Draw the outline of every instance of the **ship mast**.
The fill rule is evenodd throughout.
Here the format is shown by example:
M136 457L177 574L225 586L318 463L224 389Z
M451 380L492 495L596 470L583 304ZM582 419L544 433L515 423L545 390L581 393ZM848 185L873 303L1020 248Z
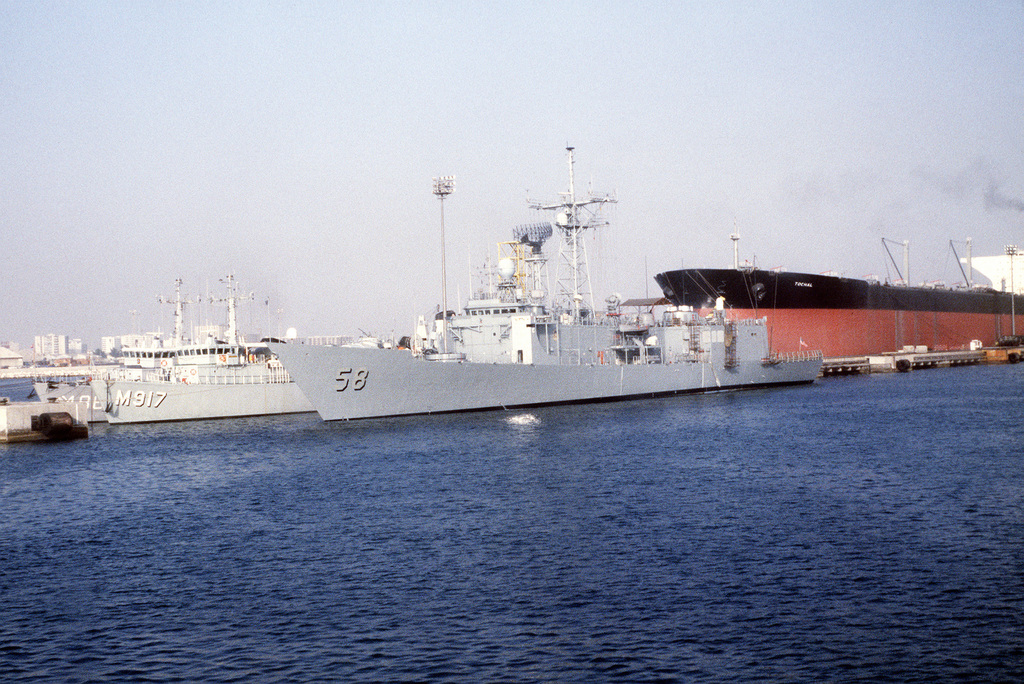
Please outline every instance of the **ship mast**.
M243 296L237 294L235 282L233 274L230 274L225 278L219 280L227 284L228 294L227 298L212 298L211 302L226 302L228 305L228 329L226 335L226 343L234 345L240 344L237 328L236 315L236 303L241 300L248 300L254 297L253 293Z
M193 303L188 299L183 300L180 291L183 280L178 277L175 281L175 298L172 300L159 295L157 298L159 303L171 303L175 304L174 325L172 336L172 345L176 347L183 345L183 305Z
M591 192L582 198L577 198L575 190L573 146L567 146L569 174L569 191L560 193L561 201L550 204L531 202L530 206L535 209L555 212L554 224L562 236L559 252L560 256L556 287L555 302L570 312L574 321L579 322L591 316L594 310L593 294L591 290L584 235L587 229L607 225L607 221L599 217L601 206L606 203L616 203L616 199L607 195L600 196Z

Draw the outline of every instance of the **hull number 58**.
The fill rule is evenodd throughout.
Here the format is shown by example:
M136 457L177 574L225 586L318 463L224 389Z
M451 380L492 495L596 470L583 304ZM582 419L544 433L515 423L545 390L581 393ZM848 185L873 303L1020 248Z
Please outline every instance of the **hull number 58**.
M368 376L368 370L362 369L343 368L338 371L336 379L337 383L336 391L341 392L351 389L355 391L360 391L365 387Z

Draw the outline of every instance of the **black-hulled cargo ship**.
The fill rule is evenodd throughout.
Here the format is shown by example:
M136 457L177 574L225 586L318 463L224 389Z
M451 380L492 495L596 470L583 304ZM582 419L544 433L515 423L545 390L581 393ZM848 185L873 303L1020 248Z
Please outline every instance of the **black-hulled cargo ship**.
M725 269L686 269L663 272L654 277L671 303L709 310L720 303L737 318L767 317L772 349L779 352L821 349L825 357L860 356L899 350L909 345L925 346L933 350L967 349L975 340L988 347L1000 339L1024 328L1024 297L987 288L955 289L905 286L833 276L747 268ZM1016 327L1012 322L1012 313L1016 313Z

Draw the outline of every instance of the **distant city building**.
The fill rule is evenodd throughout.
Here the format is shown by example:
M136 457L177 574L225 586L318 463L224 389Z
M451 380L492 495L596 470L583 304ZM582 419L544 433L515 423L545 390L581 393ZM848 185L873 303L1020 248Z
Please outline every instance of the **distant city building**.
M120 338L121 343L121 347L153 347L158 346L162 337L160 333L149 332L151 333L122 335Z
M338 346L352 342L354 338L347 336L311 336L307 338L307 344L311 345L330 346Z
M225 326L219 325L203 325L199 326L194 326L194 335L193 339L198 343L202 343L209 338L218 339L223 339L225 334Z
M131 334L115 336L101 336L100 349L104 354L108 355L125 347L142 347L142 348L159 346L162 338L162 334L157 332L152 332L143 334Z
M35 336L34 349L35 355L37 360L49 360L68 356L68 338L64 335L50 334Z

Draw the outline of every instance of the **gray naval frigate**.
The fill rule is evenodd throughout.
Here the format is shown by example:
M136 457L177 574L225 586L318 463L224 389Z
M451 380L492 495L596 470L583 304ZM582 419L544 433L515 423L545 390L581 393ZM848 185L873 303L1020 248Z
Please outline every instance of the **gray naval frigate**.
M313 412L312 406L265 343L245 344L236 329L236 303L239 298L232 275L226 279L228 296L217 301L227 302L229 327L221 340L213 337L193 343L185 342L183 331L183 301L180 291L181 280L177 281L174 331L168 345L156 347L124 348L122 367L92 378L90 382L94 406L102 404L107 421L112 424L173 421Z
M553 221L517 226L512 242L501 243L503 257L497 263L494 286L481 288L458 314L448 311L447 302L429 324L421 318L415 334L392 350L281 344L269 344L324 421L605 401L811 383L820 372L821 353L809 352L781 356L770 353L765 319L733 320L722 307L703 317L688 307L663 306L666 300L621 301L616 295L608 298L604 311L596 312L590 290L583 236L587 230L607 223L600 217L601 206L616 199L591 193L581 198L575 193L573 147L568 150L569 188L555 204L531 203L532 208L553 212ZM556 297L550 303L545 293L546 261L542 246L555 230L561 235ZM453 188L453 178L435 179L435 192L442 200L442 252L443 256L443 199Z

